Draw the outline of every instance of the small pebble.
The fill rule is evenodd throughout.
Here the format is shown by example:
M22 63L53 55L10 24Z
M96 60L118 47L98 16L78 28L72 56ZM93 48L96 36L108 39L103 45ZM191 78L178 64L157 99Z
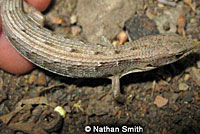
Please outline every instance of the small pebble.
M77 18L79 18L75 15L72 15L70 18L70 22L71 24L75 24L77 22Z
M116 41L116 40L112 42L112 45L116 47L117 45L118 47L118 42L120 41Z
M36 70L37 71L33 71L30 76L28 82L28 84L34 84L35 80L36 82L38 71Z
M198 61L197 64L197 68L200 69L200 61Z
M171 77L167 77L166 81L169 82L170 82L172 78Z
M39 86L40 85L46 86L47 84L46 75L44 73L40 72L38 75L38 78L36 82Z
M63 22L64 21L60 18L55 17L52 19L52 23L55 24L62 24Z
M170 26L169 22L165 22L163 26L163 28L165 31L169 31L170 30Z
M184 76L184 80L187 81L189 80L190 76L191 75L187 74Z
M156 107L160 107L159 108L164 106L168 103L168 99L163 97L159 95L157 96L156 97L154 101L154 105L155 104L158 106Z
M166 0L158 0L159 4L162 4L160 3L170 6L176 6L176 4L177 3Z
M164 5L160 3L158 3L158 7L162 9L163 7L164 9Z
M153 19L154 15L150 12L148 11L147 10L146 15L149 19Z
M198 86L200 86L200 74L199 70L194 67L192 67L192 70L190 74L192 79L195 81Z
M182 98L184 103L188 104L188 103L192 102L194 94L192 93L194 92L184 92L183 94L183 98Z
M128 40L128 37L125 31L121 31L118 35L117 38L119 42L118 43L119 47L121 45Z
M71 108L69 106L65 106L64 109L67 113L71 113Z
M191 18L190 21L191 24L197 23L197 19L195 18Z
M4 89L3 88L3 84L4 82L2 78L0 76L0 90Z
M73 37L77 35L81 32L81 28L78 26L72 26L71 30L72 32Z
M179 90L184 91L188 90L189 88L189 86L185 83L179 83L179 87L178 85Z
M173 93L170 95L169 102L171 104L172 104L176 102L179 97L179 94L177 93Z

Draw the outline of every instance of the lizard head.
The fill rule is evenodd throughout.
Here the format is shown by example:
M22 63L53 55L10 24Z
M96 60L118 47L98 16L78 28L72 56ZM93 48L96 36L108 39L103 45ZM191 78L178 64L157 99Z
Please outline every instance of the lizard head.
M175 36L170 36L170 37L169 41L164 45L166 46L162 48L166 49L163 51L159 51L162 52L161 56L164 56L158 61L156 61L156 64L163 65L169 64L177 61L188 55L193 52L195 52L200 45L200 43L191 39L186 39L181 36L177 35L173 35Z
M135 50L140 52L138 53L143 55L141 56L135 60L137 64L134 64L126 70L123 72L126 72L121 75L123 76L130 73L137 72L141 72L151 70L177 61L188 55L196 50L200 44L199 42L196 42L191 39L186 39L176 34L164 34L166 35L151 36L140 40L142 43L138 46L141 48ZM151 39L151 40L148 39L152 38Z

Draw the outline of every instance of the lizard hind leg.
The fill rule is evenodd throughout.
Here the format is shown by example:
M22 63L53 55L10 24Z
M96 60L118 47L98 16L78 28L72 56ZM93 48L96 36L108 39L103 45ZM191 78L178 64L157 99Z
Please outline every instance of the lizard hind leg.
M33 7L28 4L24 1L23 4L24 9L25 13L27 13L28 18L35 22L36 24L40 26L44 26L45 22L45 18L43 14Z
M116 75L109 78L112 80L112 87L113 97L116 102L120 103L124 103L125 101L124 95L122 94L120 88L121 90L120 85L120 76Z

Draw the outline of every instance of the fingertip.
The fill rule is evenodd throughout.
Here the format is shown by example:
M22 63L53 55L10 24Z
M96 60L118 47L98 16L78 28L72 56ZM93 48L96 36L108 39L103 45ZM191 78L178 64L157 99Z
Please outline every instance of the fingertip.
M1 68L6 71L10 73L17 74L22 74L26 73L30 71L34 68L34 65L19 54L10 44L6 38L5 35L2 34L0 37L0 68Z
M51 0L25 0L25 1L40 11L44 11L48 6L50 4Z
M35 67L32 63L27 60L16 51L10 44L6 38L4 34L1 33L2 31L1 18L0 20L0 68L1 68L6 71L15 74L23 74L29 72L31 70ZM28 3L33 6L37 9L41 11L43 11L47 8L51 1L52 0L24 0Z
M2 22L0 17L0 35L1 35L2 29ZM0 11L0 15L1 17L1 9Z

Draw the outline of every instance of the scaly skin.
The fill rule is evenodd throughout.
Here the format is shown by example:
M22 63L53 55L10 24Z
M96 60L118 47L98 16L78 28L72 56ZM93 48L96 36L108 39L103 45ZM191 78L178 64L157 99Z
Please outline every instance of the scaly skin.
M198 45L193 40L187 39L175 34L157 35L149 36L141 38L135 41L126 43L122 46L116 47L109 45L105 45L105 43L99 44L87 42L83 42L78 40L65 38L65 37L57 34L43 27L33 19L32 15L28 14L23 11L23 0L4 0L1 10L1 14L3 27L3 32L6 34L9 41L20 54L33 63L47 70L60 75L71 77L89 78L90 77L112 77L113 89L117 89L116 92L119 92L119 78L129 73L147 71L176 61L191 53Z

